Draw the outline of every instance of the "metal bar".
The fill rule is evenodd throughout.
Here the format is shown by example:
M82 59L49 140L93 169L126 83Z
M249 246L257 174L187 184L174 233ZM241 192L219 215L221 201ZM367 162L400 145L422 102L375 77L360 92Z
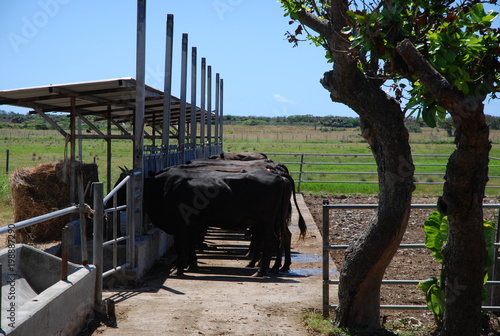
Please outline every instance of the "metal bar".
M130 177L132 176L128 175L117 185L114 188L103 200L103 203L107 203L111 198L112 197L132 178Z
M135 267L135 237L134 214L135 208L129 206L126 213L127 215L126 233L131 238L127 242L127 260L131 267ZM134 179L131 179L127 185L127 204L131 205L134 198Z
M61 261L61 280L63 281L67 281L68 271L68 246L70 242L71 237L67 234L69 233L68 227L67 225L63 227L62 232L62 239L61 246L62 244Z
M219 145L219 117L220 97L220 77L219 73L216 73L215 84L215 123L214 121L215 126L214 133L214 143L216 147L216 149Z
M184 33L182 36L182 45L181 68L180 100L180 112L178 130L178 136L179 148L181 152L181 158L183 164L185 160L185 147L186 125L186 101L187 79L187 74L188 42L188 34Z
M80 245L81 251L82 265L88 265L87 237L86 223L84 210L85 208L84 192L83 185L83 176L81 170L78 173L78 191L79 215L79 221L80 237L81 247Z
M102 276L104 278L117 272L123 269L127 268L132 267L130 263L125 263L121 265L116 267L116 268L109 270L103 273Z
M0 234L6 233L10 230L16 230L30 226L44 221L52 219L69 214L77 212L80 208L76 205L70 207L59 210L46 214L35 217L5 226L0 229Z
M207 125L207 140L208 152L208 156L212 155L211 149L212 151L212 109L212 78L211 80L212 74L212 70L210 65L208 65L207 70Z
M95 306L100 313L102 309L102 292L103 286L102 279L103 267L104 263L103 258L103 211L104 207L103 198L103 183L97 182L93 184L93 196L94 194L93 203L94 210L93 223L93 263L96 268L96 276L95 299Z
M142 173L134 176L133 181L134 191L137 196L130 200L131 207L134 218L135 227L142 233L142 222L143 216L142 212L143 170L144 129L145 99L145 60L146 38L146 0L137 0L137 40L136 63L136 96L134 120L134 149L133 164L134 172Z
M107 163L106 166L107 172L106 170L107 180L107 187L106 189L108 193L111 191L112 161L112 142L111 138L105 139L107 148L106 151L107 156L106 159ZM111 136L112 134L111 123L111 105L108 105L107 108L107 136Z
M171 93L172 75L173 53L173 38L174 18L173 14L167 14L166 35L166 41L165 64L164 94L163 107L163 123L162 144L164 151L168 150L170 139L170 135L169 128L170 130L171 110Z
M224 104L223 103L223 97L224 87L223 80L221 77L220 82L220 98L219 96L220 104L219 109L220 131L219 136L220 134L220 150L222 153L223 145L223 120L224 113L223 108Z
M75 127L76 109L76 99L73 95L70 98L71 109L70 118L70 168L71 166L70 173L70 193L69 198L70 204L75 204L75 195L76 185L75 187L76 179L76 141Z
M429 306L425 305L380 305L380 309L393 310L427 310ZM500 311L500 306L483 306L480 308L484 311ZM326 308L329 308L334 309L338 307L338 305L327 305Z
M35 112L39 115L48 123L62 135L63 137L68 138L69 136L69 134L63 129L54 121L40 109L37 105L33 105L33 108Z
M302 179L302 174L304 158L304 155L301 155L301 160L299 164L300 164L299 173L298 190L299 193L301 189L300 190Z
M206 59L202 57L201 62L201 86L200 91L201 89L200 98L200 143L202 148L203 156L206 157L205 148L205 138L206 116L205 106L206 102Z
M114 239L103 242L103 247L111 245L115 243L118 243L125 240L129 239L131 237L128 235L124 236L123 236L115 238Z
M323 200L323 222L322 226L323 246L323 254L322 252L323 263L323 317L326 318L329 316L329 310L325 308L329 303L329 253L327 247L329 244L329 209L324 206L328 204L328 200Z
M191 132L190 137L190 147L194 150L196 146L197 125L196 118L197 107L196 106L196 96L197 74L197 48L193 46L191 54L191 100L190 104L191 108L190 119Z

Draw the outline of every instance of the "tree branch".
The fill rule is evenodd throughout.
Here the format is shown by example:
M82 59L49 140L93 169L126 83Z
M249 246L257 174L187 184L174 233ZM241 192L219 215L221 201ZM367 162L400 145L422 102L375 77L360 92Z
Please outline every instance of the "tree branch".
M302 9L296 13L298 16L300 22L306 26L312 29L322 36L328 36L330 33L329 25L329 21L318 17L310 13L303 9Z
M396 50L406 63L411 73L415 75L436 99L449 111L453 110L453 106L459 101L463 99L452 84L432 67L424 57L407 38L396 45Z

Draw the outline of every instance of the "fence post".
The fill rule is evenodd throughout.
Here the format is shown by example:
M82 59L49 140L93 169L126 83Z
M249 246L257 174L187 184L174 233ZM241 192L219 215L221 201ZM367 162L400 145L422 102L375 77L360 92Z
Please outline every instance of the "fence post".
M102 295L103 253L103 217L104 213L103 198L103 182L95 182L93 185L93 191L94 195L93 202L94 207L93 226L93 263L96 268L96 276L95 299L95 307L98 312L102 312Z
M70 234L69 236L70 230L69 232L68 227L67 225L63 227L62 232L62 239L61 246L62 244L61 260L61 280L63 281L67 281L68 271L68 247L70 243Z
M135 179L133 179L134 175L127 183L127 197L126 201L127 207L127 216L126 233L129 237L127 241L127 259L130 265L130 268L135 268L135 219L134 214L136 210L132 205L132 201L135 196L134 192L135 190ZM137 206L141 206L143 205L136 205Z
M323 212L322 227L323 249L323 317L326 318L329 316L329 210L327 206L330 202L327 200L323 200Z
M302 175L303 171L304 155L305 154L301 154L301 158L299 172L298 190L299 193L301 190Z
M8 148L6 151L6 174L8 174L9 168L9 163L10 151Z

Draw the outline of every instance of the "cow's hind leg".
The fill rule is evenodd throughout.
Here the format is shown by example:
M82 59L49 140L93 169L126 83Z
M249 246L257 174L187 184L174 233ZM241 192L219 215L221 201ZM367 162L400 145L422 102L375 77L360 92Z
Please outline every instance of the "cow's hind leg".
M291 260L291 233L288 227L287 227L283 235L283 239L281 243L281 248L282 252L284 249L285 257L285 261L283 265L279 271L282 272L286 272L290 270Z
M272 255L273 249L276 245L277 244L275 236L273 232L272 234L268 234L264 239L262 251L262 257L261 257L259 270L252 276L256 277L262 277L266 275L269 269L271 259Z

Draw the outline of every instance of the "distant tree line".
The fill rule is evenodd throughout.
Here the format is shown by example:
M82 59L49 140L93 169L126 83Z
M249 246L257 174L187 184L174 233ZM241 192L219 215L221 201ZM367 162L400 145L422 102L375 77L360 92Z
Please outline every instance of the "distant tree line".
M242 116L224 115L224 123L227 125L243 125L247 126L274 125L307 126L315 128L325 132L356 128L360 126L360 122L358 117L320 116L309 115L296 115L275 117L253 116ZM26 129L47 130L52 128L37 114L21 114L9 111L0 110L0 128ZM406 120L406 125L410 132L421 132L421 127L427 127L421 119L416 119L411 117ZM450 118L437 121L437 127L446 131L452 137L454 133L454 129ZM51 114L51 118L57 122L64 129L69 129L70 119L65 115ZM492 130L500 130L500 117L496 117L487 115L487 122ZM99 128L99 123L94 124Z
M360 126L360 122L358 117L349 117L327 116L322 117L310 115L297 115L278 117L246 116L242 116L224 115L224 124L235 125L257 126L262 125L283 125L306 126L312 126L323 131L336 131L351 128L355 128ZM410 132L421 132L421 127L427 127L423 120L412 117L406 119L406 125ZM454 133L453 124L450 118L437 121L437 127L445 130L451 137ZM500 130L500 117L486 115L487 122L492 130Z

